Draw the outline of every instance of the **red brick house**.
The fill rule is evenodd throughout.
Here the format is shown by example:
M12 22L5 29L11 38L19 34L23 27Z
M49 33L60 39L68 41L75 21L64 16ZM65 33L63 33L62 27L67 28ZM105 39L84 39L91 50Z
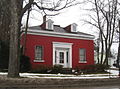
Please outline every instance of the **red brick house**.
M26 44L25 55L29 57L32 65L32 68L38 68L36 67L42 64L43 65L52 66L57 64L59 65L63 65L64 68L75 68L76 66L83 65L89 65L94 64L94 41L93 43L94 36L92 35L76 31L77 27L77 24L74 23L64 28L59 26L60 25L53 25L53 21L49 19L48 18L47 22L45 16L43 19L44 21L42 25L37 26L29 27L28 31L27 36ZM24 33L22 36L21 45L23 45L24 39Z

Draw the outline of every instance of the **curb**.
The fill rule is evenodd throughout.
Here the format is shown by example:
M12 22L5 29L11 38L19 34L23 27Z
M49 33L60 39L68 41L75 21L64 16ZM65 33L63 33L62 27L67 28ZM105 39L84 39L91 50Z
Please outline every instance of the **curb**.
M30 79L26 78L4 78L6 79L2 78L4 79L0 79L0 88L12 88L10 87L17 88L23 88L21 89L26 88L34 88L32 89L37 88L48 88L63 87L81 87L96 86L102 86L115 85L119 85L120 81L120 79L118 78L102 79L34 79L28 78Z

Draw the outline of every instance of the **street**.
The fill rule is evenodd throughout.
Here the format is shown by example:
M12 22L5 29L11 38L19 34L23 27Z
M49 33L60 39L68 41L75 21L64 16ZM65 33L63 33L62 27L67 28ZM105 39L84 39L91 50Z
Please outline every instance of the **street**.
M68 88L64 87L60 88L56 87L58 88L44 88L47 89L120 89L120 88L119 84L118 86L103 86L99 87L101 86L97 87L73 87L69 88L71 87ZM42 88L33 88L36 89L44 89ZM32 87L31 89L33 89Z
M54 87L49 88L45 88L41 87L42 88L38 87L30 87L32 88L28 87L0 87L0 89L120 89L120 88L119 84L118 86L103 86L99 87L101 86L95 87L96 86L92 87L91 86L85 87L67 87L69 88L65 87L60 87L52 88Z
M60 88L63 89L120 89L120 86L103 86L101 87L88 87L76 88ZM57 88L56 87L56 89L57 89Z

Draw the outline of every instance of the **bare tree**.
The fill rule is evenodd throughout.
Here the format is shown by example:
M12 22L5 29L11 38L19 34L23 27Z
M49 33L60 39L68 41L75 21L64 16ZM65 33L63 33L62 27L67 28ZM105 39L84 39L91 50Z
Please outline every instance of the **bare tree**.
M1 0L0 3L0 40L3 41L8 41L9 39L9 30L10 18L7 17L11 17L10 16L9 12L10 14L9 9L9 2L11 1L7 0Z
M8 77L19 77L19 68L20 52L20 41L21 25L21 21L23 16L26 12L27 11L31 8L31 10L34 8L38 8L40 10L44 12L44 14L46 14L50 12L57 12L63 9L77 4L79 4L74 2L77 0L10 0L10 7L11 17L10 32L10 53L9 62ZM57 14L59 13L55 13ZM54 15L53 13L52 15Z
M99 32L99 39L101 40L99 40L101 44L101 51L100 49L101 53L100 51L101 55L101 62L99 63L103 64L107 64L108 66L108 59L110 55L110 50L112 45L115 32L116 28L117 28L117 24L115 23L117 23L118 9L119 11L118 6L118 0L87 0L87 2L92 4L94 6L90 9L88 9L91 13L92 11L92 16L90 13L89 16L91 19L91 21L85 20L85 22L95 27ZM105 59L102 58L104 58L103 55L105 55ZM100 56L99 54L98 56Z

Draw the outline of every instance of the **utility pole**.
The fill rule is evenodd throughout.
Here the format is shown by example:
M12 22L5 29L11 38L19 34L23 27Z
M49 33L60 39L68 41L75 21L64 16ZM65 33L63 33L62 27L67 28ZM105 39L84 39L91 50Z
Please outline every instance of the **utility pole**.
M119 21L119 31L118 29L119 38L118 51L117 59L117 63L119 70L119 75L118 75L120 79L120 19Z

